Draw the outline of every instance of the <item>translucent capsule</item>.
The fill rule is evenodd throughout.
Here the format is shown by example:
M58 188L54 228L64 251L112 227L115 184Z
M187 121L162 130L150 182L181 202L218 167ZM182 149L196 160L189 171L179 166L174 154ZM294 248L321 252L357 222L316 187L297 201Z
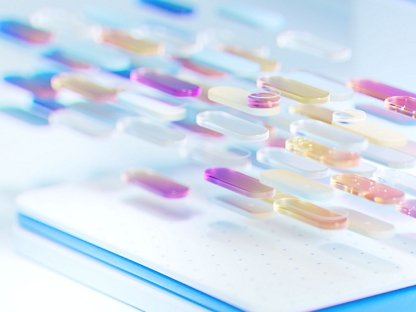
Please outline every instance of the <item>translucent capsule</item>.
M304 117L300 115L285 113L282 112L277 115L268 118L268 123L272 126L276 127L279 129L287 132L290 133L290 127L291 123L300 120L304 119Z
M188 59L184 59L178 58L180 59L176 59L181 63L183 67L197 73L208 77L217 78L222 78L226 76L227 75L225 72L208 67L203 65L197 64Z
M224 51L252 61L260 65L261 69L261 71L265 72L272 71L276 71L280 69L281 65L279 62L274 60L262 57L252 52L244 50L238 47L234 46L222 46L220 49Z
M78 73L63 73L53 77L51 80L51 85L54 90L58 90L65 89L72 91L96 102L101 102L114 101L117 99L118 89L110 87L104 85L92 78Z
M223 4L218 10L219 14L230 19L252 26L277 31L275 30L280 30L284 27L285 23L285 18L280 14L269 9L264 9L257 6L248 5L238 2L230 4Z
M273 196L275 192L274 189L259 182L261 181L239 172L226 168L210 168L205 171L205 180L245 196L253 198L264 198Z
M413 196L416 196L416 176L411 174L396 170L386 169L387 170L377 171L374 176L376 180L382 183L392 186L401 190Z
M27 43L34 44L47 44L52 40L53 36L51 32L35 28L30 25L18 21L10 20L4 20L0 22L0 31L19 40L21 40Z
M280 111L280 106L276 105L271 107L265 107L261 108L255 107L248 105L248 101L254 102L254 99L249 97L253 95L252 93L241 89L236 87L226 86L216 86L209 89L208 93L208 97L211 101L222 104L255 116L270 116L278 114ZM258 103L261 100L257 99ZM279 101L280 103L280 96Z
M196 63L199 64L216 69L239 76L243 76L244 77L254 75L261 71L260 64L233 54L225 52L212 50L205 50L200 52L196 53L191 56L191 60Z
M405 135L394 130L383 126L378 124L367 121L351 122L339 122L339 119L333 119L332 125L343 129L364 137L367 138L370 143L386 147L399 147L404 145L407 143L407 139ZM346 110L342 112L342 116L348 120L354 120L357 118L362 119L358 116L362 116L362 111L356 110ZM353 117L349 117L350 114Z
M194 97L200 95L201 91L200 87L191 83L184 81L169 75L164 74L160 72L152 70L148 70L143 68L131 72L131 80L140 82L151 87L172 95L182 97Z
M377 182L373 180L354 174L337 174L331 177L331 185L336 188L340 190L363 198L374 202L380 204L396 204L402 201L405 195L405 193L400 190L391 187Z
M191 5L184 4L181 2L174 1L168 0L141 0L139 1L147 5L150 5L161 10L176 14L190 14L192 13L194 9Z
M103 29L97 38L98 41L107 43L123 49L129 52L136 53L142 55L149 55L160 54L164 52L164 45L160 43L147 40L143 39L136 38L129 33L123 31L111 29Z
M286 192L293 195L303 197L312 200L327 200L332 198L334 193L332 189L328 187L323 184L302 176L293 172L287 170L277 169L268 169L270 170L265 170L260 173L260 181L264 184L277 189L283 192Z
M298 136L304 136L318 142L344 150L362 151L366 149L368 145L368 140L363 137L335 127L333 126L317 120L299 120L291 123L290 128L290 132Z
M223 134L209 129L204 127L199 126L196 122L196 115L200 112L189 107L185 118L179 121L173 122L177 125L186 131L190 132L193 134L207 136L213 138L217 138L225 136Z
M186 107L184 102L178 99L165 95L153 94L149 94L132 90L130 91L124 91L119 93L117 103L122 107L137 112L137 113L164 120L172 121L183 120L186 116Z
M120 120L117 125L118 129L133 136L161 146L176 146L181 145L185 142L186 136L173 127L153 120L142 117L132 117L126 118Z
M265 76L257 79L257 85L258 87L281 92L282 96L286 97L305 104L320 104L325 103L329 101L329 94L328 92L311 86L288 78L281 76Z
M398 96L405 96L412 97L416 98L416 94L394 87L372 80L357 78L347 81L347 86L358 92L377 98L381 100L384 100L389 97Z
M316 120L330 124L332 123L333 111L323 107L315 105L311 105L299 104L297 105L293 105L289 107L289 112L292 114L300 114Z
M413 156L395 149L383 147L371 144L365 151L361 152L362 157L369 160L387 167L400 169L411 168L416 165L416 160L415 156Z
M246 120L232 115L228 113L220 111L206 111L198 114L196 120L198 125L226 135L228 135L240 140L249 141L262 141L267 139L269 135L269 132L267 128L257 125Z
M145 69L149 71L151 70L154 71L159 72L170 75L176 75L180 69L180 63L169 58L165 56L132 56L133 67ZM129 74L126 78L130 78Z
M267 148L262 148L257 151L256 158L259 162L272 167L277 168L284 169L288 169L293 171L306 177L316 179L326 177L329 173L329 168L326 166L318 162L289 152L283 148L265 147Z
M330 101L343 101L348 100L352 98L354 94L353 90L341 84L312 73L299 71L292 72L286 73L286 77L317 88L323 90L328 91L330 95Z
M178 198L182 198L187 196L189 192L189 188L172 180L160 175L154 171L150 169L131 169L121 174L121 179L127 182L132 184L137 185L153 193L160 196L171 199Z
M295 138L291 138L286 141L286 149L295 154L299 155L319 161L329 166L339 168L348 168L357 166L360 164L361 158L357 153L345 151L338 150L334 148L330 148L315 142L308 139L296 137Z
M60 46L58 47L60 51L69 57L104 69L110 71L121 71L130 68L131 64L130 56L125 53L116 49L96 43L90 40L81 40L76 42L61 42Z
M299 31L293 31L289 30L278 34L277 39L277 45L282 48L286 48L298 51L304 53L309 54L327 59L331 61L344 61L348 60L351 56L351 49L342 45L323 38L319 37L307 32Z
M393 237L396 233L394 224L389 223L381 220L372 216L350 209L342 207L333 207L332 209L336 212L343 213L347 213L348 217L348 230L352 231L365 236L375 239L387 239Z
M250 158L251 154L249 150L235 146L232 146L228 144L224 145L216 141L208 139L207 137L199 137L198 140L194 140L189 143L186 149L186 156L199 163L208 164L212 166L217 166L235 169L241 169L248 168L251 164Z
M416 157L416 142L409 140L408 140L407 144L403 146L396 148L396 150L397 150L410 155Z
M369 178L373 177L374 172L376 172L377 168L377 167L370 164L369 163L361 162L361 163L354 167L332 167L333 170L344 173L351 173L360 175L365 177L369 177Z
M54 61L66 66L70 67L74 69L78 69L83 70L88 69L92 69L94 66L83 61L78 60L68 55L61 51L57 50L53 50L43 54L43 56Z
M399 203L396 207L396 210L400 212L401 213L413 218L416 218L416 201L415 199L411 199Z
M250 93L247 100L249 106L253 108L271 108L279 106L280 102L280 92L273 92L268 90L260 89L249 90Z
M248 218L252 219L265 220L273 218L276 215L271 205L261 201L257 199L253 199L242 196L237 194L221 192L212 192L208 194L208 200L213 203Z
M33 93L36 98L45 100L54 98L56 94L55 90L51 88L51 78L57 73L40 73L35 75L26 77L24 76L8 76L4 77L4 80L9 83Z
M326 230L338 230L347 228L348 224L348 217L347 213L340 211L335 212L296 198L287 198L275 201L273 205L276 212L316 227Z
M356 110L342 110L344 111L339 111L333 112L332 121L332 123L341 124L353 124L360 123L366 121L366 114L364 111Z
M395 96L387 98L384 100L385 104L385 107L391 111L413 118L416 118L416 94L415 97L407 96Z
M83 103L75 103L68 107L55 109L53 112L49 112L49 119L50 123L62 125L91 136L108 136L115 133L115 128L118 120L126 117L133 116L134 114L116 107L110 104L100 104L89 102Z
M409 126L416 125L416 120L400 114L397 114L384 108L369 104L358 104L357 103L356 108L374 116L378 117L383 119L400 125Z
M293 198L297 198L289 194L276 190L275 189L275 194L273 197L263 198L261 200L269 204L273 205L273 203L277 200L282 199Z

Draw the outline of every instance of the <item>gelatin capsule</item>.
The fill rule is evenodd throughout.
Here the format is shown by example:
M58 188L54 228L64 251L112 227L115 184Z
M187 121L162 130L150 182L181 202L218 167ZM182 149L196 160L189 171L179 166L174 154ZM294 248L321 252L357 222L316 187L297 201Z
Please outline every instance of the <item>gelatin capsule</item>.
M276 90L280 92L282 96L286 97L305 104L320 104L325 103L329 101L329 94L328 92L294 80L281 76L265 76L257 79L257 86L261 88L272 90Z
M41 73L30 77L16 76L8 76L4 77L5 81L19 87L24 89L34 94L36 98L45 100L46 99L50 99L54 98L56 94L55 90L51 88L51 78L57 73Z
M332 125L343 129L364 137L368 139L369 143L386 147L399 147L404 145L408 142L406 136L398 132L391 129L378 124L367 121L356 122L348 123L344 123L338 122L333 120ZM354 120L355 117L362 115L362 111L356 110L344 110L342 114L351 115L354 117L349 118Z
M332 176L330 182L333 187L340 190L363 198L374 202L380 204L396 204L400 202L405 197L405 193L400 190L391 187L377 182L368 178L363 177L355 174L337 174Z
M335 212L301 200L294 198L288 198L275 201L273 205L276 212L316 227L326 230L338 230L347 228L348 224L348 216L346 213L339 211Z
M227 75L225 72L208 67L203 65L197 64L188 59L182 59L178 58L180 59L175 59L180 62L184 68L188 69L202 75L209 77L218 78L222 78L226 76Z
M415 97L407 96L395 96L386 98L384 102L385 102L385 107L389 110L412 118L416 118L416 94Z
M344 61L348 60L351 56L351 49L342 45L314 35L310 33L301 31L293 31L289 30L278 34L277 39L277 45L282 48L286 48L298 51L304 53L320 57L327 59L331 61Z
M335 127L333 126L317 120L299 120L291 123L290 127L291 133L292 133L298 136L304 136L315 141L344 150L360 151L365 150L368 146L368 140L363 137Z
M31 44L47 44L52 40L53 36L51 32L46 31L35 28L27 24L18 21L8 20L0 21L0 31L8 35Z
M398 204L395 209L401 213L413 218L416 218L416 200L414 199L410 199L399 203Z
M123 49L130 52L135 53L142 55L149 55L160 54L164 52L164 45L160 43L155 42L143 39L139 39L134 37L130 34L126 32L118 30L108 29L103 29L98 38L97 37L98 41L108 43Z
M416 176L405 172L389 169L381 171L377 171L374 176L376 180L382 183L392 186L401 190L408 194L413 195L411 196L416 196Z
M225 136L223 134L209 129L204 127L199 126L196 122L196 115L200 112L189 107L185 118L179 121L173 122L177 125L183 129L194 134L200 135L207 136L211 138L217 138Z
M222 46L220 49L224 51L252 61L260 65L261 69L261 71L265 72L270 71L275 71L279 70L281 66L280 62L270 59L259 56L251 52L247 51L235 46Z
M137 91L131 90L133 91L124 91L119 93L117 103L122 107L137 112L137 113L164 120L172 121L183 120L186 116L186 110L185 103L178 99L164 95L142 93Z
M208 200L211 202L229 210L251 219L266 220L275 217L275 213L271 205L261 201L257 199L253 199L242 196L237 194L221 192L213 192L208 194Z
M371 216L354 210L342 207L333 207L332 209L336 212L346 212L348 216L348 230L352 231L370 238L377 239L387 239L393 237L396 233L394 225Z
M416 157L395 149L382 147L380 146L370 144L368 148L365 151L361 152L362 157L376 163L383 165L387 167L400 169L411 168L416 165Z
M223 16L241 23L247 24L247 25L265 29L274 30L272 31L280 30L284 27L285 23L285 19L282 15L272 11L269 9L265 9L255 6L246 5L240 2L235 2L235 3L223 5L218 9L219 14Z
M289 112L292 114L300 114L316 120L330 124L332 123L333 111L323 107L315 105L297 104L299 105L293 105L289 107Z
M291 152L298 155L316 160L329 166L339 168L348 168L357 166L360 164L361 158L357 153L345 151L338 150L334 148L330 148L315 142L308 139L296 137L295 138L291 138L286 141L286 149Z
M357 92L359 92L370 96L384 101L386 98L396 96L407 96L416 98L416 94L394 87L372 80L357 78L347 81L347 86Z
M403 146L396 148L396 150L397 150L410 155L416 157L416 142L409 140L408 140L407 144Z
M249 76L257 74L261 69L259 64L236 55L229 53L220 51L210 50L206 50L196 53L191 56L191 61L212 68L239 76Z
M188 4L185 4L181 2L166 0L140 0L140 2L157 8L170 13L179 14L189 14L193 13L194 10L192 6Z
M202 127L204 127L223 134L228 135L240 140L249 141L262 141L267 139L269 135L268 129L243 119L222 111L206 111L198 114L196 118L197 124Z
M239 172L226 168L211 168L206 170L205 171L205 180L222 187L245 196L253 198L264 198L273 196L276 191L272 188L263 184L258 180L254 178Z
M212 166L220 166L234 169L247 168L251 165L250 157L251 153L250 151L239 147L228 145L220 145L217 141L211 140L201 136L196 140L192 141L187 145L186 152L187 157L199 163L208 164Z
M384 108L369 104L357 104L355 107L359 110L361 110L367 113L372 115L383 119L400 125L409 126L416 125L416 120L403 115L392 112Z
M109 87L103 85L91 78L81 74L75 73L63 73L53 77L51 80L51 85L54 90L58 90L65 89L72 91L96 102L109 102L117 100L118 89Z
M348 88L342 84L336 82L314 74L307 72L297 71L286 73L286 77L314 87L329 92L331 101L343 101L351 99L355 93L349 88Z
M248 106L249 106L253 108L271 108L279 106L280 102L280 93L262 89L255 89L249 91L248 100L247 98Z
M218 86L211 88L208 92L208 97L211 101L225 105L252 115L259 116L270 116L278 114L280 111L280 106L269 107L263 108L252 107L248 105L249 97L251 94L250 92L235 87L227 86Z
M71 57L70 55L66 55L66 54L58 50L53 50L42 55L45 57L66 66L70 67L74 69L78 69L82 70L89 69L93 68L93 65L87 63L76 59Z
M121 174L121 178L122 180L131 184L137 185L155 194L163 197L172 199L177 198L182 198L187 196L189 192L189 188L172 180L160 175L154 171L150 169L131 169Z
M312 200L327 200L332 198L334 193L332 189L320 183L295 173L287 170L277 169L271 169L260 172L260 181L264 184L282 191L293 195L303 197Z
M289 194L276 190L275 189L275 194L273 197L263 198L261 200L269 204L273 205L275 201L280 199L295 198L295 199L297 198Z
M161 146L176 146L181 145L185 142L186 136L173 127L162 123L157 122L153 120L142 117L128 117L120 120L117 125L118 129L133 136Z
M340 123L341 124L353 124L360 123L366 121L366 114L364 111L356 110L345 110L341 111L337 111L333 112L332 121L332 123L336 124Z
M144 69L139 69L131 72L131 80L140 82L151 87L172 95L180 97L195 97L201 95L201 88L198 86L188 82L179 79L169 75L167 75L157 71Z
M294 154L289 152L283 148L265 147L267 148L262 148L257 151L256 158L259 162L272 167L277 168L284 169L288 169L309 178L316 179L326 177L330 171L328 167L316 161Z

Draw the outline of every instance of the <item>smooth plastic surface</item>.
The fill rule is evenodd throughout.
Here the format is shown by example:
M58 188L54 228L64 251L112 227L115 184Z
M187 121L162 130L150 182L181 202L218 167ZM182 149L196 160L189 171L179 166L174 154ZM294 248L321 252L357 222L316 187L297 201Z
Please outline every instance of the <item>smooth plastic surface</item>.
M305 104L321 104L325 103L329 101L329 92L316 88L310 85L305 84L288 78L283 76L265 76L257 79L257 86L263 88L280 91L283 96Z
M374 80L364 79L360 78L356 78L347 82L347 86L351 88L355 91L371 96L384 101L386 98L396 96L403 96L416 97L416 94L394 87Z
M219 111L205 111L197 115L196 120L198 125L226 135L228 135L240 140L249 141L262 141L266 140L269 136L269 130L266 128L250 122L225 112Z
M412 118L398 114L381 107L369 104L356 104L356 108L363 111L367 113L399 125L412 126L416 125L416 120Z
M52 40L53 36L51 32L35 28L28 24L23 23L18 21L10 20L0 21L0 31L8 35L31 44L47 44Z
M121 177L122 180L132 184L137 185L153 193L163 197L172 199L177 198L182 198L187 196L189 192L189 188L172 180L160 175L154 171L150 169L131 169L121 174Z
M155 144L163 146L175 146L182 145L185 141L186 135L180 132L172 126L161 123L147 118L141 117L131 117L122 119L118 122L117 126L120 130L125 132L131 135Z
M236 46L223 46L222 45L221 50L241 57L257 63L261 66L261 71L266 72L279 70L281 66L280 62L277 61L272 59L263 57L258 55L254 53L243 49Z
M144 69L139 69L131 72L131 80L139 82L159 90L165 92L174 96L183 97L195 97L201 95L201 88L198 86L188 82L179 79L169 75L167 75L157 71Z
M303 136L315 141L320 142L326 145L344 150L357 151L365 150L368 146L368 141L366 138L338 128L317 120L300 120L291 123L290 128L291 132L297 136Z
M385 102L385 107L391 111L407 116L412 118L416 118L416 94L414 97L410 96L396 96L390 97L385 99L384 104Z
M297 173L309 178L316 179L322 178L327 176L330 171L328 167L314 160L309 159L289 152L283 148L271 147L266 147L258 150L256 154L256 158L259 162L272 167L276 168L293 170Z
M288 109L290 113L295 114L300 114L316 120L330 124L332 123L333 111L323 107L316 105L299 104L295 105L291 105Z
M401 190L413 196L416 196L416 176L402 171L389 169L384 170L380 170L374 174L375 179L382 183L392 186Z
M284 192L311 200L328 200L332 198L334 194L333 190L323 184L287 170L275 169L268 169L270 170L265 170L260 173L260 181L265 184Z
M364 177L354 174L336 174L331 177L331 185L336 188L340 190L363 198L374 202L378 204L395 204L399 203L404 199L405 193L400 190L394 188Z
M414 156L396 149L388 148L370 144L368 148L365 151L361 152L362 157L369 160L387 167L400 169L413 168L416 164L416 157Z
M273 205L275 211L281 214L324 230L336 230L345 229L348 224L348 213L337 211L337 212L326 209L308 202L303 201L295 198L286 198L277 200L276 200Z
M211 168L206 170L204 174L205 180L245 196L253 198L264 198L273 196L275 192L275 189L263 184L258 180L254 178L239 172L226 168Z
M343 151L325 146L311 140L298 137L287 139L285 146L287 150L295 154L299 155L316 160L330 166L338 168L349 168L357 166L360 164L361 159L360 155L354 152Z
M217 86L209 89L208 93L208 97L211 101L225 105L252 115L259 116L272 116L278 114L280 111L280 105L274 105L271 107L258 107L258 105L254 105L252 106L248 104L252 95L252 93L236 87L226 86ZM255 99L251 98L252 99L251 103L255 102L253 101L259 102L258 98ZM280 101L280 96L279 98L278 104Z

